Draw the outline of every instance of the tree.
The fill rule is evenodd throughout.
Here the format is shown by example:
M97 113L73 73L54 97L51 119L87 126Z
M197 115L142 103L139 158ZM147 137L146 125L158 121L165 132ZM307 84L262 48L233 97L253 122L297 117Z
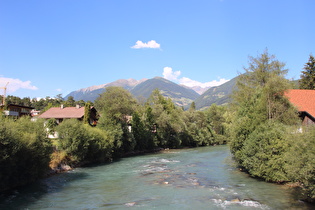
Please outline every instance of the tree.
M66 119L68 120L64 120L61 124L56 127L56 129L59 135L60 143L60 148L64 150L72 159L74 163L79 162L85 159L85 158L88 153L88 148L89 144L88 139L88 134L83 124L79 121L75 119Z
M61 102L63 101L63 99L62 94L58 94L55 96L56 100L57 100Z
M101 116L97 124L104 129L112 134L115 138L115 145L118 153L122 153L132 151L135 145L135 142L131 133L129 129L130 118L136 109L137 103L129 91L126 90L121 87L108 87L104 93L99 96L95 101L95 105Z
M285 128L283 124L272 121L268 121L260 125L249 135L248 139L244 142L243 153L244 161L242 165L252 176L262 178L266 180L266 181L279 182L287 181L288 180L285 169L285 165L284 154L288 147L288 144L286 138L286 132Z
M130 92L126 90L121 87L108 87L105 92L98 97L95 102L96 107L102 114L106 114L110 119L115 121L117 123L125 122L126 120L126 116L131 116L133 113L137 104L136 100L133 97Z
M238 91L235 91L233 95L234 103L245 106L251 103L255 107L254 112L259 115L259 121L270 119L288 120L288 116L283 116L286 114L285 109L289 108L288 102L283 95L283 92L291 87L289 81L284 78L288 70L284 68L285 64L275 59L275 55L269 55L267 50L262 54L257 57L258 58L249 57L249 68L244 68L246 72L239 76L239 80L237 82Z
M214 133L211 127L211 124L208 122L206 113L202 111L197 111L187 110L189 111L184 112L180 115L184 124L184 128L182 132L181 130L180 137L183 146L206 146L211 145L217 143L214 138Z
M304 66L304 71L302 71L301 78L299 83L300 85L300 89L306 89L315 90L315 57L314 59L313 55L310 55L309 60Z
M291 83L284 77L287 73L287 69L284 69L285 64L276 60L274 55L269 55L267 50L262 54L257 57L258 58L250 57L249 67L245 69L245 73L239 76L237 83L237 90L233 94L233 103L244 117L244 115L255 117L257 121L254 122L260 123L264 121L273 119L282 122L286 124L290 124L294 123L296 118L291 116L295 116L294 110L290 105L289 101L283 95L284 91L291 87Z
M158 146L162 147L166 147L177 148L181 145L181 141L178 135L183 131L184 127L184 123L181 117L183 110L180 108L176 107L170 98L166 98L162 95L158 89L155 89L150 96L147 101L146 106L152 107L146 111L150 110L150 121L155 123L156 128L156 135L158 142Z
M84 107L84 116L83 120L84 124L90 124L90 120L91 108L90 103L86 103Z
M286 125L292 125L298 122L296 110L283 95L284 91L290 88L290 82L284 78L287 71L284 67L284 63L277 61L274 55L269 55L267 50L256 58L250 57L249 67L244 69L246 72L240 76L237 82L237 90L233 94L233 104L235 112L232 128L231 143L231 150L240 166L244 167L248 171L250 168L248 162L262 153L253 152L254 147L250 146L254 140L253 135L258 136L256 129L260 129L261 131L265 131L270 122ZM269 138L268 135L259 136L259 141L264 142L268 142L268 144L261 144L260 151L267 152L271 148L280 148L285 145L281 143L282 138L278 137L279 141L270 141L264 138ZM265 176L265 174L273 174L274 171L268 173L262 168L257 173L256 168L251 170L257 174L261 174L261 178L279 181L279 177L275 179ZM281 150L281 154L275 156L275 162L280 161L283 155ZM276 126L274 133L281 133L281 126ZM266 159L262 164L268 164L268 159ZM279 168L272 168L272 170L279 170Z
M195 102L192 102L190 106L189 110L193 110L192 111L196 110L196 107Z
M285 160L287 163L285 166L289 177L291 181L297 182L301 183L300 187L303 189L303 193L305 198L311 202L315 202L315 150L314 152L315 144L315 131L314 127L310 127L302 133L290 133L288 141L291 146L287 152L286 151Z
M156 89L152 91L152 93L148 99L146 104L149 105L154 106L152 107L161 106L159 107L163 109L159 111L161 111L163 110L169 113L176 108L174 104L170 98L166 98L160 93L159 89Z
M152 133L150 127L146 127L140 116L138 112L135 112L132 117L132 133L135 139L136 143L135 150L143 151L144 150L149 149L153 149L154 144L153 143Z
M74 103L76 103L73 96L69 96L65 102L65 105L68 107L73 107L77 104Z
M29 118L24 117L14 120L6 118L1 118L0 131L0 166L1 170L0 175L0 191L2 191L31 182L41 177L47 173L52 148L51 141L46 136L46 130L45 132L43 121L39 120L35 122L31 122Z
M212 104L205 112L207 116L209 124L211 124L212 127L216 134L223 135L225 132L224 124L225 122L224 114L226 111L225 107L221 106L217 106L216 104Z

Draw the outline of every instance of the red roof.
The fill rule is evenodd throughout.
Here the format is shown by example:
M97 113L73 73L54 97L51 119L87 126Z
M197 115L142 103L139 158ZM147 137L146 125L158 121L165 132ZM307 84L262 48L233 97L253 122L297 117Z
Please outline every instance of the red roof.
M51 108L39 116L41 118L51 118L60 119L77 118L82 118L84 115L84 107L76 108L78 107L67 107L63 108L59 107L54 107L52 108Z
M310 90L294 89L290 89L286 91L284 95L288 98L291 103L299 110L297 111L303 111L307 112L314 117L315 117L315 90Z

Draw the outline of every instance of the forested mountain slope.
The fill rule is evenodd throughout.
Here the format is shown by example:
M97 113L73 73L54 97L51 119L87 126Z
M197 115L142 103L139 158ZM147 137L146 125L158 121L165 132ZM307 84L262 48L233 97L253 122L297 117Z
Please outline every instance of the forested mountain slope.
M131 92L135 97L141 97L148 98L151 94L153 90L158 89L159 89L161 94L165 97L171 98L174 103L179 106L186 106L190 104L192 102L199 97L199 94L197 93L193 90L192 89L181 86L175 83L165 79L161 77L155 77L155 78L147 80L139 84L132 89Z
M222 105L227 104L230 100L230 96L232 93L236 85L236 82L238 77L236 77L219 86L213 87L210 88L195 100L196 109L204 109L210 106L214 103L218 105Z

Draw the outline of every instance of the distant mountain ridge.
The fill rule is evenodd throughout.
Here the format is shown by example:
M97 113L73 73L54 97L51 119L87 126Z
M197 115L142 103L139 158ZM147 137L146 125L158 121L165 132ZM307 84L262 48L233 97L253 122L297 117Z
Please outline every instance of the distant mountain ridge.
M238 76L221 85L214 87L210 88L196 99L195 102L196 109L201 110L199 109L204 109L210 106L214 103L218 105L222 105L226 104L230 102L230 97L233 92L233 90L235 90L237 79L238 81Z
M186 106L193 102L193 101L199 97L199 94L193 90L189 88L181 86L175 83L161 77L155 77L155 78L147 80L139 84L132 89L131 88L131 92L134 96L138 97L143 96L141 97L147 98L151 95L152 91L156 89L159 89L162 95L166 97L171 98L174 103L179 106Z
M147 99L151 94L154 89L159 89L162 95L165 97L171 98L176 105L181 106L188 108L193 101L195 101L196 109L201 110L211 106L211 104L215 103L220 106L229 102L229 98L236 84L237 77L221 85L214 87L212 87L205 91L200 87L195 87L191 88L184 85L179 85L164 78L160 77L155 77L151 79L143 79L139 80L131 79L119 79L119 80L101 85L92 86L85 88L79 90L73 91L65 97L65 101L70 95L77 101L81 100L88 101L93 101L99 97L99 95L103 93L107 87L113 86L117 86L122 87L127 90L131 92L136 98L140 99L142 98ZM198 90L204 93L201 95L194 90Z
M66 96L65 99L65 100L70 96L71 96L77 101L82 100L87 101L91 101L93 102L98 96L104 92L107 87L114 86L122 87L127 90L130 90L137 85L147 80L147 79L136 80L134 79L120 79L113 82L100 85L92 86L85 88L80 89L75 91L73 91Z

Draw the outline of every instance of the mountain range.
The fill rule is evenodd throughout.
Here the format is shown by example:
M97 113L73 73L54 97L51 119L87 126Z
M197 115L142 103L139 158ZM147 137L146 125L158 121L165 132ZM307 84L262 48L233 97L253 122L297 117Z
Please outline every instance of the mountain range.
M165 97L171 98L176 105L188 108L192 102L195 102L196 109L201 110L211 106L211 104L215 103L218 105L222 105L228 103L229 99L229 95L231 94L236 83L237 77L219 86L209 88L208 90L203 89L200 87L193 87L193 88L182 85L179 85L164 78L160 77L155 77L151 79L143 79L139 80L131 79L122 79L106 84L93 86L74 91L68 94L65 98L65 100L71 95L76 101L80 100L89 101L94 101L101 94L105 91L107 87L113 86L117 86L122 87L127 90L131 92L135 98L142 99L140 98L146 99L149 97L154 89L159 89L161 94Z
M230 97L233 92L235 89L238 76L234 78L223 84L219 86L213 87L210 88L196 99L195 102L196 109L200 110L208 107L212 105L210 104L224 105L230 102Z

